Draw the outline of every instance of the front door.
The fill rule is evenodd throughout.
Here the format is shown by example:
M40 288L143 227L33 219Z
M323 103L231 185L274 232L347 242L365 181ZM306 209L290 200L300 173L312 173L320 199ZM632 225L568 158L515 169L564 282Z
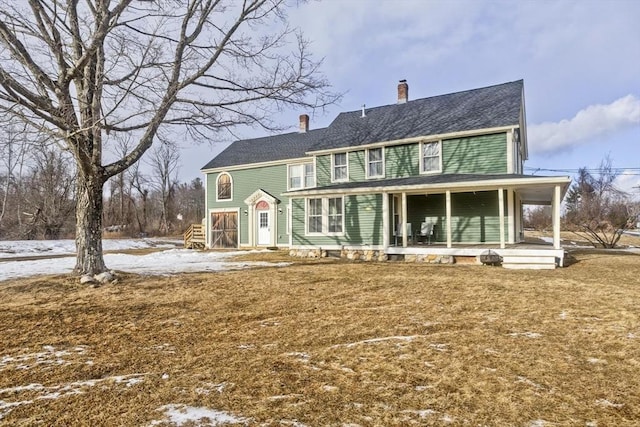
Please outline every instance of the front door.
M269 211L258 211L257 221L258 229L258 245L271 245L270 217Z

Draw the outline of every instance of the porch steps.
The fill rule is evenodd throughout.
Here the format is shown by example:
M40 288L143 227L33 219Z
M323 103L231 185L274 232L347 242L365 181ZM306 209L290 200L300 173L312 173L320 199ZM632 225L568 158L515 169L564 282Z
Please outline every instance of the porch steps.
M503 256L502 267L510 269L555 269L557 260L554 255L524 255L507 255Z
M184 247L188 249L204 249L205 245L205 236L204 227L200 224L191 224L188 228L183 235L184 239Z

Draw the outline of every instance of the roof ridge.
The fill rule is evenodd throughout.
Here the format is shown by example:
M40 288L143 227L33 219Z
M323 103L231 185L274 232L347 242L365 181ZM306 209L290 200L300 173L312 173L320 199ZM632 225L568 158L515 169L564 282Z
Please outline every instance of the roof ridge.
M435 95L409 100L404 103L392 103L386 104L370 107L365 108L365 112L388 107L411 104L419 101L454 95L480 91L516 83L523 83L524 79L517 80L490 85L478 88L463 90ZM356 109L358 110L344 111L340 112L338 116L344 114L361 113L362 109Z

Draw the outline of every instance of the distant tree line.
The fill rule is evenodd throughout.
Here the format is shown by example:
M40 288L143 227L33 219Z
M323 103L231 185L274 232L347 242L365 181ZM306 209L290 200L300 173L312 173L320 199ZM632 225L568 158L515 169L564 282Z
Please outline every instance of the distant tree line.
M629 194L617 188L615 183L620 171L615 170L608 155L602 161L597 173L590 172L586 167L579 169L578 174L568 191L564 201L564 212L562 218L562 229L573 233L586 240L595 247L610 248L615 248L624 232L629 229L636 228L637 224L640 219L640 203ZM525 217L525 227L547 232L552 227L551 212L550 207L540 206L528 211Z
M27 129L9 125L0 129L0 240L73 238L75 234L75 212L77 200L74 183L76 171L70 154L55 147L55 142L44 141L37 135L29 134ZM148 152L142 168L139 163L133 167L112 177L108 182L104 196L103 227L105 235L138 236L180 234L190 223L199 223L204 215L204 186L200 177L188 182L179 182L177 175L179 163L179 154L174 144L164 141Z

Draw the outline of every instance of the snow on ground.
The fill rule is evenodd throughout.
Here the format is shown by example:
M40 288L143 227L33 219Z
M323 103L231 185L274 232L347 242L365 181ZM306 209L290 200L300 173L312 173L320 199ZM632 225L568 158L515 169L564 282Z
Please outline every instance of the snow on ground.
M188 423L193 426L193 422L200 426L199 422L206 422L206 425L219 426L217 425L241 424L245 425L249 420L245 418L234 416L228 413L203 407L194 407L181 404L168 404L158 409L165 412L165 418L161 421L154 421L150 423L150 427L166 422L170 422L178 426L182 426Z
M37 256L68 255L75 254L75 240L22 240L20 241L0 241L0 259L7 258L30 257ZM183 241L175 239L145 238L147 239L103 239L103 250L108 251L117 251L131 249L162 248L174 248L183 246Z
M204 272L265 266L285 266L289 263L247 262L235 262L228 259L241 254L246 254L248 251L219 252L183 249L170 249L143 255L136 255L115 253L104 255L105 263L110 269L135 273L153 275L165 275L186 272ZM0 241L0 281L45 274L66 274L71 272L75 265L75 256L47 258L52 255L74 254L75 248L73 241L63 240L59 241ZM104 251L115 251L129 249L175 247L180 241L145 239L102 240ZM38 259L15 261L10 258L30 256L38 255Z

